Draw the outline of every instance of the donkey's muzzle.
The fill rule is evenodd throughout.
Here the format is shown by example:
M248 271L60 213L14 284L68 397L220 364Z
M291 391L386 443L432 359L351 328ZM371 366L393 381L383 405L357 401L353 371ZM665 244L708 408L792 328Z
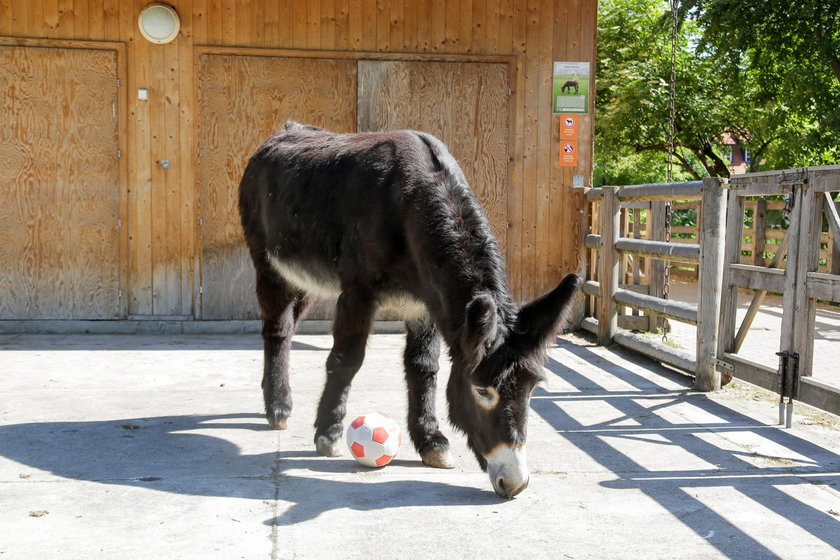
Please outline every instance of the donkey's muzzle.
M500 496L506 498L511 498L522 492L529 484L529 473L526 455L524 446L518 446L500 445L487 457L488 465L488 473L495 492Z

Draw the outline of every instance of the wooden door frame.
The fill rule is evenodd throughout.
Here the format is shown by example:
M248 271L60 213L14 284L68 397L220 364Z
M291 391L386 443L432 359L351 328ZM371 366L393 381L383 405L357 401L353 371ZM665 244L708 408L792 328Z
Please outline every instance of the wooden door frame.
M118 161L119 184L117 185L118 205L117 223L113 225L117 230L117 268L119 292L117 298L116 319L123 319L127 317L128 303L128 247L129 229L131 225L128 221L128 185L134 170L128 166L127 159L133 156L127 151L128 125L128 95L127 91L128 61L126 44L122 42L50 39L37 38L0 37L0 46L47 48L85 50L103 50L116 52L116 67L118 83L117 92L117 138L120 154Z

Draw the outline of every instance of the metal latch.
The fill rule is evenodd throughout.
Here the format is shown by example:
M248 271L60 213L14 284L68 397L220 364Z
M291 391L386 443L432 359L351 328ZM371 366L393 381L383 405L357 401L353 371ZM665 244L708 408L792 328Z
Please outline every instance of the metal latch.
M780 387L779 391L780 395L779 406L779 424L785 423L785 427L790 428L792 424L793 403L794 398L798 397L799 385L799 354L784 351L775 353L780 357L780 364L779 368L780 378ZM788 400L785 408L785 399L787 396Z

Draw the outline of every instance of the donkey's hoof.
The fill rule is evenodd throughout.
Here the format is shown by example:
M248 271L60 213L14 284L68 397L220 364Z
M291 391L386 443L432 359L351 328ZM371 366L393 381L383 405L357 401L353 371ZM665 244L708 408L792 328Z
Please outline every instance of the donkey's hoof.
M421 458L423 463L428 466L436 468L451 469L455 467L455 464L448 448L433 447L421 452Z
M342 451L338 442L330 440L327 436L319 436L316 440L316 449L318 454L325 457L337 457L342 455Z
M266 416L270 428L276 430L283 430L287 429L288 416L282 416L275 412L267 412Z

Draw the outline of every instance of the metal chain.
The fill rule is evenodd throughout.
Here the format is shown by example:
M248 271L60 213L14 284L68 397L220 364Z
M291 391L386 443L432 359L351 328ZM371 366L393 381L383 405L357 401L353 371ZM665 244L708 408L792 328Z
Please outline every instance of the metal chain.
M669 147L667 165L667 182L673 182L673 169L676 146L675 135L675 127L676 113L675 109L676 89L676 59L677 53L679 0L670 0L672 20L671 39L671 70L669 86L669 98L668 135ZM672 202L668 201L665 205L665 243L671 242ZM663 299L669 299L671 262L666 260L664 272ZM663 341L667 340L667 336L670 331L670 324L666 318L663 322L662 336Z
M678 36L678 20L679 0L670 0L672 20L671 39L671 69L669 87L669 113L668 122L669 126L668 135L669 145L667 169L667 182L672 182L673 168L675 149L675 121L676 77L676 59Z

